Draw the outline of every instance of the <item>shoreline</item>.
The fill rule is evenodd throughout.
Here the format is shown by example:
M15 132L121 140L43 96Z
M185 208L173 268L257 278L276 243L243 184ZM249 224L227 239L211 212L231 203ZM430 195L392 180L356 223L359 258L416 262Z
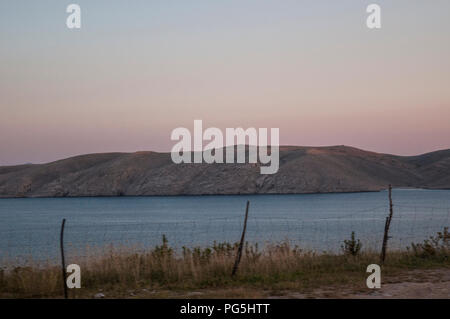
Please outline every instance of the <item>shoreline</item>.
M340 194L376 193L387 191L388 187L377 190L344 191L336 192L318 192L284 193L248 193L212 194L182 194L150 195L95 195L73 196L4 196L0 195L0 199L44 199L79 198L81 199L86 198L162 198L166 197L170 198L177 197L203 197L224 196L222 197L231 196L255 196L278 195L282 196L297 195L317 195ZM419 188L413 187L393 187L392 190L412 190L435 191L449 191L450 188L429 188L423 187Z

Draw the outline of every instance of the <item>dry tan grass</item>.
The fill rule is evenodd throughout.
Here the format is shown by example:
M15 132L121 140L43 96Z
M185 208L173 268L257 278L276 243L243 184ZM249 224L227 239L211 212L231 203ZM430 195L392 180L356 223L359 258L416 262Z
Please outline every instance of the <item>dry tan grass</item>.
M70 290L70 298L89 298L98 292L104 292L107 297L133 297L138 290L140 297L159 298L184 296L197 297L196 291L210 291L210 296L258 297L268 295L263 291L270 291L271 295L283 295L287 290L306 293L318 287L343 286L352 286L356 289L364 288L367 264L379 263L379 253L366 251L356 256L345 254L317 254L301 250L286 243L271 245L260 251L257 246L246 245L237 275L232 278L231 273L236 253L236 244L216 244L208 248L183 249L183 253L175 254L165 240L162 245L143 252L128 248L110 248L105 251L94 253L91 257L80 259L82 288ZM25 267L18 267L0 272L0 298L62 298L61 268L57 266L37 266L31 263ZM409 269L442 268L450 267L450 263L447 252L440 252L431 256L420 256L411 251L388 252L386 263L383 267L383 273L392 275ZM227 289L227 294L215 294L214 290Z

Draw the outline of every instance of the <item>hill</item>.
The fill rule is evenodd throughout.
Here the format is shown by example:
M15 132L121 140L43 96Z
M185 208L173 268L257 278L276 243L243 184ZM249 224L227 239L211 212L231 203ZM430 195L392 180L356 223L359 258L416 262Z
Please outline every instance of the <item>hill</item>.
M161 195L249 194L275 194L374 191L385 189L389 183L396 187L409 187L439 189L450 189L450 150L444 150L416 156L399 156L370 152L346 146L312 147L282 146L280 150L280 168L277 174L261 175L257 164L173 164L169 153L146 152L93 154L78 156L45 164L34 164L0 167L0 197L130 196Z

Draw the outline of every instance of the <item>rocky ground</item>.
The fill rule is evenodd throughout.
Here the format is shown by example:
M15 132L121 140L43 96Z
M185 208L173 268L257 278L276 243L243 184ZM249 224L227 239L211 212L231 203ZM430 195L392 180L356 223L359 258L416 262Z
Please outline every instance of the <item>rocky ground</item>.
M405 272L394 277L389 277L382 279L382 285L380 289L370 289L366 288L362 289L357 289L350 287L337 287L316 289L310 293L306 294L287 293L283 298L334 298L357 299L450 299L450 269L433 269L431 270L417 270ZM277 296L272 296L272 298L277 298Z
M381 289L370 292L349 293L348 295L344 295L345 298L364 298L379 299L390 298L439 299L450 299L450 269L436 269L438 270L418 271L412 271L395 278L387 278L386 282Z

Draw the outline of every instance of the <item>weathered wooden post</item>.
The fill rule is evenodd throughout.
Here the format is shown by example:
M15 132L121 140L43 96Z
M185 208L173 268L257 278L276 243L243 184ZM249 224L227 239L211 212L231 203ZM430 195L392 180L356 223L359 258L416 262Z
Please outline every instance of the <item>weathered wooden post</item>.
M249 207L249 201L247 201L246 208L244 223L243 230L240 242L238 249L234 266L232 272L232 276L234 276L236 274L241 258L243 248L245 237L247 223Z
M384 232L382 248L380 259L381 264L383 264L385 260L386 256L387 244L389 237L388 232L389 234L389 229L393 214L392 190L392 187L393 186L389 185L389 215L386 219Z
M64 235L65 219L63 219L62 222L60 236L60 247L61 251L62 271L62 277L64 292L64 298L66 299L68 298L66 280L66 269L65 264L64 245Z

